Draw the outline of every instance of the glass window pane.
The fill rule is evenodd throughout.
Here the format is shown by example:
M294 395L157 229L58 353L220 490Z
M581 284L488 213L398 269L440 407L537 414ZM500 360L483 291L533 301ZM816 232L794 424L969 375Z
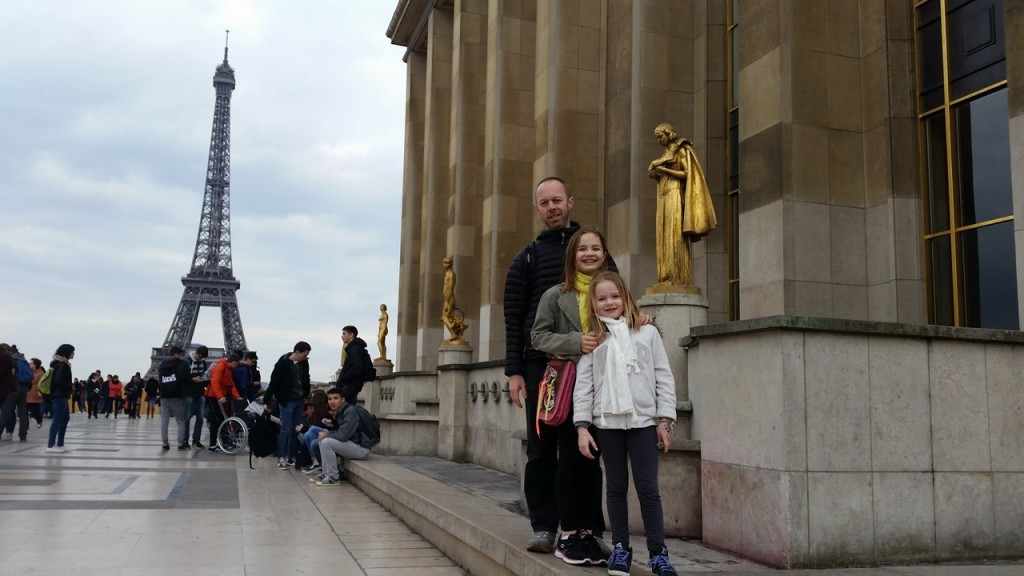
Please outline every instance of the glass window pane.
M935 233L949 230L949 192L948 188L945 122L943 113L939 113L924 120L926 156L926 177L928 213L928 233Z
M919 86L920 108L925 111L943 104L944 99L943 84L942 45L942 35L940 15L940 5L938 0L933 0L919 6L916 11L917 23Z
M1018 330L1019 325L1013 223L1005 222L963 232L959 236L963 279L960 297L963 309L962 325L974 327Z
M967 225L1012 215L1012 198L1007 93L1004 88L995 92L956 107L954 112L957 144L956 152L959 187L959 225Z
M927 241L927 248L929 257L930 277L930 285L931 323L939 325L954 325L953 300L950 241L949 236L941 236Z

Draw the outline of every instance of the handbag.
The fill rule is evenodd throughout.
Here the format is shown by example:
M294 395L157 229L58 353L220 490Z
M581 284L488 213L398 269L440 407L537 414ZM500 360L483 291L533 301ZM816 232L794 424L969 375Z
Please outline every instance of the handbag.
M565 422L572 408L574 387L576 376L576 365L573 360L565 359L552 359L548 361L538 388L538 399L536 423L535 423L537 435L540 436L540 423L543 422L550 426L557 426Z

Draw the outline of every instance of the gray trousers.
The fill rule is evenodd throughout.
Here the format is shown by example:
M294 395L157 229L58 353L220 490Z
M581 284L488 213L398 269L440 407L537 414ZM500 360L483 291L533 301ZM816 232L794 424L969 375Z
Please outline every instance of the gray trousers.
M326 477L337 480L341 477L338 468L338 456L354 460L362 460L367 458L370 453L370 449L365 448L351 441L347 441L343 442L326 436L320 443L321 463L323 473Z
M648 550L652 556L660 553L665 544L664 519L658 483L658 452L656 426L628 430L594 429L604 462L607 482L607 509L612 531L613 544L624 543L627 547L629 542L627 493L629 481L627 462L632 471L633 482L640 504L640 509L646 536Z
M169 420L173 416L176 422L177 430L177 444L180 445L185 443L187 439L187 434L185 416L185 406L183 398L161 398L160 405L161 431L161 437L163 445L169 445L168 436Z

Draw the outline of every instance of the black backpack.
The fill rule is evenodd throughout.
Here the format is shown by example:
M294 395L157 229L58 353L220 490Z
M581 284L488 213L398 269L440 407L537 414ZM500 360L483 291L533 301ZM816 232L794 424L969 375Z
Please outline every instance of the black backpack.
M363 369L362 378L363 382L373 382L377 377L375 368L368 352L365 348L362 349L363 363Z
M360 405L356 404L351 404L356 411L359 423L358 431L368 440L370 447L376 446L381 441L381 433L380 424L376 416Z
M252 457L262 458L272 454L277 450L278 431L274 424L267 418L261 415L253 415L251 428L248 434L248 444L250 455L250 468L254 469L252 462Z

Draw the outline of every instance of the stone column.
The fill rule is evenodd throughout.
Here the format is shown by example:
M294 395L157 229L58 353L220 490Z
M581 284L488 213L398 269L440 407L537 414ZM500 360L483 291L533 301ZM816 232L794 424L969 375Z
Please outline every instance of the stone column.
M685 293L662 293L658 294L646 294L638 299L638 304L642 312L655 318L655 324L660 331L676 383L677 419L676 440L699 439L699 424L696 398L691 401L698 391L689 387L687 352L680 344L680 340L690 335L691 327L707 325L708 309L707 300L699 294ZM685 406L694 406L693 412L678 410Z
M404 173L403 179L402 221L403 241L400 250L399 289L397 316L396 353L395 358L400 364L400 370L413 371L417 365L418 308L420 300L420 287L419 276L424 242L422 222L424 172L423 168L425 137L425 98L427 79L427 62L425 53L412 52L407 63L407 87Z
M438 351L438 368L437 385L439 404L438 439L438 457L454 461L463 461L466 457L467 418L467 387L469 375L467 366L472 360L473 348L467 345L455 345L443 344Z

